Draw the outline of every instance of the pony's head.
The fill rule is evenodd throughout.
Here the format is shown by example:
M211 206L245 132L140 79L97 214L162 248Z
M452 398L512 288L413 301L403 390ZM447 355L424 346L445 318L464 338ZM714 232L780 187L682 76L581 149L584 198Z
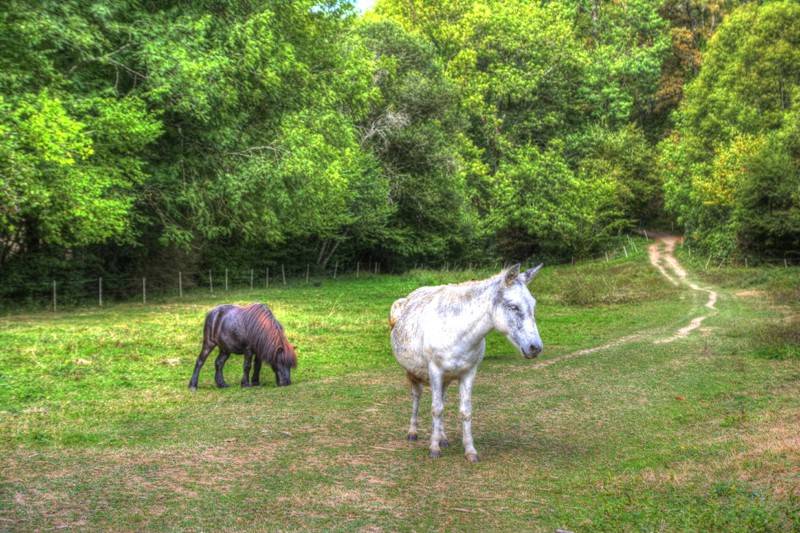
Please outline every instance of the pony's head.
M296 367L297 363L297 359L295 347L284 338L282 344L276 351L273 359L270 363L276 377L276 382L278 386L287 386L291 384L291 369Z
M291 369L296 367L297 361L295 348L286 338L283 328L266 305L262 304L253 304L245 308L245 322L248 338L251 346L261 361L270 365L274 372L278 386L286 386L291 384Z
M536 301L529 291L527 286L541 269L541 264L524 272L520 272L520 265L517 264L500 273L498 288L493 299L491 313L494 327L503 334L522 354L526 358L535 358L544 349L535 320L535 311Z

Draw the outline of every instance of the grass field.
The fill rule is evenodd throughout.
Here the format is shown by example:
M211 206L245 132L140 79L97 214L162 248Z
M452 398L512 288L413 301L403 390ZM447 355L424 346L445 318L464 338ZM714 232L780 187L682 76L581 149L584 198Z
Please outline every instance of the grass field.
M696 317L703 302L694 292L670 285L650 266L641 248L628 259L546 268L532 285L545 352L535 363L524 359L502 338L493 334L473 392L473 432L482 463L471 465L462 456L455 389L449 396L444 418L452 444L438 461L428 459L430 394L426 391L421 410L421 439L415 443L405 442L410 403L404 375L389 352L387 314L392 301L421 285L464 280L490 273L416 271L403 276L373 276L250 292L189 296L179 303L116 305L108 308L9 316L0 319L0 529L25 530L60 528L132 530L218 529L447 530L770 531L800 529L800 356L796 339L800 274L796 269L736 269L703 271L701 261L678 252L691 277L720 290L719 312L708 318L701 329L674 343L653 344ZM214 303L267 301L300 349L292 387L276 389L269 371L266 386L250 389L213 387L213 362L202 370L199 390L192 395L186 388L200 344L203 315ZM582 356L540 363L634 334L633 341ZM225 369L228 383L239 384L242 357L233 356Z

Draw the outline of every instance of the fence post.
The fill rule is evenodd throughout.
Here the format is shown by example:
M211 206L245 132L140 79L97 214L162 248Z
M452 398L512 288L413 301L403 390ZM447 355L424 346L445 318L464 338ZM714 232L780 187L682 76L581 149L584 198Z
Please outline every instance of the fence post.
M210 293L213 294L213 279L212 270L209 270L209 279Z
M609 256L607 251L605 253L605 257L607 263L609 260Z
M102 277L99 277L98 284L98 292L99 306L101 307L103 306L102 293Z
M360 261L357 261L357 267L356 274L356 278L359 278L360 272Z
M784 267L787 268L788 268L788 265L787 260L788 259L784 258Z
M251 269L250 284L250 289L253 290L254 286L254 271L255 270Z
M748 259L749 258L745 257L745 268L748 268Z
M282 264L281 267L282 279L284 287L286 285L286 281L284 264Z
M53 279L52 286L52 296L53 308L53 312L56 312L57 308L56 284L56 283L55 279L54 281Z
M374 271L375 274L379 273L378 272L379 263L376 260Z
M335 263L334 271L333 276L333 277L335 280L337 276L338 266L338 259Z
M306 284L310 283L309 282L310 265L307 262L306 280Z
M644 231L645 238L648 239L649 239L646 228Z
M144 276L142 279L142 290L143 300L143 304L146 304L146 279Z
M705 265L704 270L707 271L709 263L710 263L711 259L711 257L709 256Z
M179 271L179 297L183 298L181 297L183 296L182 289L182 273L183 272Z
M225 290L227 293L228 289L228 270L226 267L225 272Z
M628 253L626 248L623 244L623 248L626 259L628 257Z
M269 288L269 267L266 267L265 284L265 288Z

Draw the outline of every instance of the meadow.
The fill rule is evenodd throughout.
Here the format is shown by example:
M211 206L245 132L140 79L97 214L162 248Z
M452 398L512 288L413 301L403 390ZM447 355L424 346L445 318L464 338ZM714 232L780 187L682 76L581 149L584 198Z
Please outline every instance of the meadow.
M537 361L524 360L500 335L491 334L473 394L473 431L482 462L473 466L463 459L455 391L449 395L444 418L452 444L435 462L428 458L430 394L422 396L420 441L405 441L410 404L405 377L389 350L387 314L392 301L419 286L489 276L489 271L438 272L418 270L402 275L372 275L218 294L190 293L183 300L70 309L56 313L11 313L0 320L0 529L296 530L305 529L381 531L465 530L590 531L774 531L800 528L800 358L797 335L799 273L796 268L703 269L703 261L679 249L678 256L694 280L718 288L718 310L687 338L658 344L700 312L702 297L669 283L649 264L641 242L631 257L545 268L531 286L545 350ZM203 314L216 303L268 302L298 348L299 365L289 388L277 388L268 367L260 388L239 389L242 356L232 356L225 369L228 390L213 387L213 364L206 363L196 394L186 388L201 343ZM610 347L577 357L576 351L606 344Z

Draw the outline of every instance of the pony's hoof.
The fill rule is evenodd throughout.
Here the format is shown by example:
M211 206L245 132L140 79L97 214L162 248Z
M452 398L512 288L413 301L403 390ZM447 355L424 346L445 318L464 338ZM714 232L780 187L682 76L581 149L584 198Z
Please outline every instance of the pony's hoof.
M439 446L442 448L446 448L450 445L448 440L444 439L439 441Z
M258 381L252 381L251 384L251 386L256 387L254 386L259 386L260 384L260 382Z
M431 459L437 459L441 457L441 451L437 450L431 450L429 455Z
M418 438L417 434L413 433L409 433L407 436L407 440L410 441L417 441L418 439Z
M197 387L192 385L189 385L189 389L191 392L195 392L197 391Z
M217 383L217 387L220 388L225 388L229 387L229 384L225 383Z
M471 453L465 455L466 459L471 463L478 463L479 461L478 455L473 453Z
M241 387L243 388L247 388L251 387L251 384L249 383L241 383Z

